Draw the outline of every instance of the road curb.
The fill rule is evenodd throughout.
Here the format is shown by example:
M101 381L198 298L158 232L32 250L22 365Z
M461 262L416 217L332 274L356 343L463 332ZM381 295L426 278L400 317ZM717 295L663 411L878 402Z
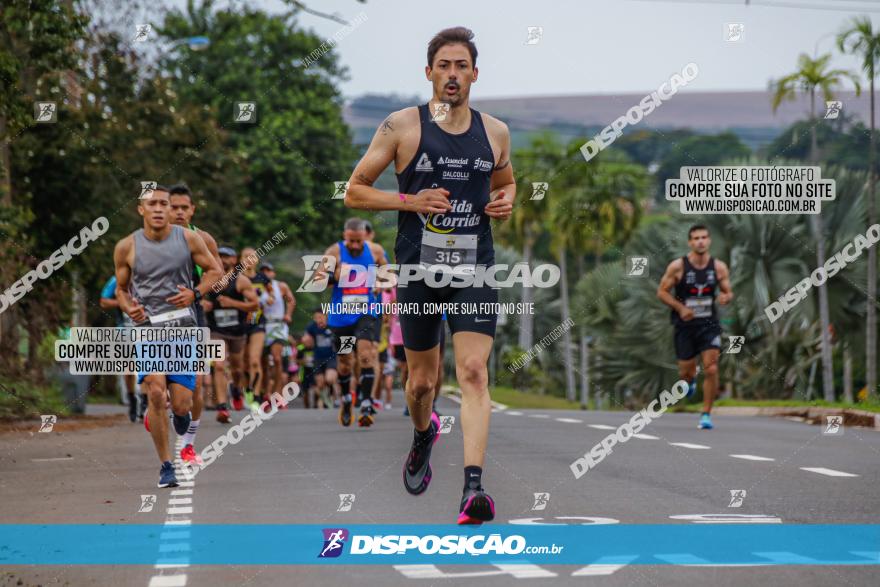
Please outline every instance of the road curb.
M874 429L880 431L880 414L857 409L825 407L760 407L738 406L720 406L713 408L713 413L720 415L745 416L767 416L800 418L811 424L825 424L825 416L844 416L843 426L856 426Z

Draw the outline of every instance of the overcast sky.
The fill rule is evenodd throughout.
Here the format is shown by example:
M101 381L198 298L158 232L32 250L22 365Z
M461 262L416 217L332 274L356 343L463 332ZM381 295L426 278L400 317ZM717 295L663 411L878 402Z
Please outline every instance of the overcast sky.
M480 75L471 95L474 99L524 96L637 92L652 90L690 61L699 65L699 76L686 90L766 90L768 80L792 72L799 52L836 52L834 36L854 15L869 14L877 28L880 24L880 0L751 0L751 4L722 0L563 0L442 0L370 0L365 4L352 0L303 0L308 6L353 20L363 11L367 19L339 43L337 50L351 77L341 87L346 98L372 92L427 96L430 89L424 77L427 44L434 33L448 26L463 25L475 31ZM302 13L300 23L329 38L341 28L338 23ZM741 23L744 27L741 42L725 41L727 23ZM273 13L286 6L279 0L260 0L249 2ZM528 27L543 26L543 36L537 44L526 44ZM852 57L835 56L833 66L858 69L859 63ZM804 6L830 6L840 10L816 10ZM172 4L185 4L184 0L172 0Z

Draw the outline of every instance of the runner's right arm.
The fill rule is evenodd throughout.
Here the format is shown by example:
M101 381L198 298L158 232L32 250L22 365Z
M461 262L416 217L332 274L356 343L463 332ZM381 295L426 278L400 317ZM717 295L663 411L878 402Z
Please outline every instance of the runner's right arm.
M114 250L114 257L115 273L117 281L116 295L120 309L127 314L136 323L144 322L147 318L144 307L138 302L132 298L129 292L131 273L131 267L128 258L131 252L132 238L131 235L119 241Z
M684 321L688 321L693 318L693 310L688 308L674 297L668 290L673 289L680 278L683 271L683 264L681 259L676 259L669 264L662 278L657 291L657 296L663 303L671 308L679 314Z
M442 188L422 190L418 195L408 194L391 194L372 187L376 179L395 160L401 137L406 133L413 132L414 128L407 128L410 116L404 111L398 111L389 116L380 126L373 138L367 151L352 173L344 201L345 205L350 208L375 211L394 210L423 213L443 213L452 209L448 201L449 192ZM416 124L420 124L416 118Z

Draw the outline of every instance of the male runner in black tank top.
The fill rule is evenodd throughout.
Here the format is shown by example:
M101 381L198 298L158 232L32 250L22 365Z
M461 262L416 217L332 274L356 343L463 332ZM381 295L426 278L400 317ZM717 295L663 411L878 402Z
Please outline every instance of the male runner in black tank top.
M227 384L226 365L230 367L233 389L240 389L245 385L244 364L244 353L246 338L247 323L246 319L249 312L256 311L259 306L257 294L249 278L242 273L235 274L235 269L238 262L237 252L229 246L221 246L218 250L225 274L226 286L217 293L212 292L205 297L204 304L208 324L212 334L212 339L224 341L227 358L223 361L214 361L213 385L217 402L217 422L230 423L230 417L226 402Z
M469 108L469 91L478 74L473 33L462 26L439 32L429 44L425 76L433 85L433 97L427 105L403 109L390 115L381 125L351 177L344 204L357 209L399 211L396 262L402 264L443 264L470 267L494 264L491 219L506 220L510 215L516 187L510 162L510 140L508 128L497 119ZM488 438L490 411L487 362L492 350L497 314L448 314L456 361L457 380L462 390L461 421L464 439L465 484L458 523L481 523L494 518L494 503L481 487L481 475ZM405 489L416 495L426 490L432 474L429 463L431 447L437 436L440 421L431 409L440 358L438 350L442 321L440 315L404 315L400 317L409 372L406 391L408 407L415 427L413 444L403 471ZM398 300L403 303L452 302L477 304L498 301L498 291L489 287L433 288L423 281L412 281L405 287L398 287ZM373 183L393 160L398 177L399 193L391 194L372 188Z
M192 224L192 220L196 209L190 189L183 183L174 185L170 189L171 219L173 223L192 230L201 236L218 265L222 267L217 244L212 235ZM198 373L196 377L196 387L193 395L192 418L187 433L182 437L183 445L180 455L182 460L186 462L201 464L201 459L194 449L195 438L200 424L200 418L204 408L203 388L205 379L204 374ZM198 327L207 327L207 321L202 303L198 301L194 305ZM201 267L194 265L193 282L195 286L199 285L203 271Z
M711 241L708 229L702 225L695 225L690 228L688 235L689 254L673 261L669 264L657 290L657 297L672 309L671 318L674 328L674 343L678 362L680 378L691 382L691 396L695 388L696 368L696 355L701 355L704 378L704 406L699 425L699 429L709 429L713 427L710 415L713 401L719 389L718 363L721 341L721 329L714 301L722 305L728 304L733 298L727 265L722 261L712 258L709 253Z

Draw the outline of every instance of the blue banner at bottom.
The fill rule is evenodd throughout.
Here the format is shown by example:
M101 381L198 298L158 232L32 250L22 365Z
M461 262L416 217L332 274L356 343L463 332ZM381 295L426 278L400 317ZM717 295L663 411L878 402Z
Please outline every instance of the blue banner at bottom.
M186 562L195 565L434 564L609 564L616 560L648 565L880 565L880 525L787 525L699 524L536 526L494 524L482 526L430 525L96 525L33 525L0 525L0 565L136 565Z

